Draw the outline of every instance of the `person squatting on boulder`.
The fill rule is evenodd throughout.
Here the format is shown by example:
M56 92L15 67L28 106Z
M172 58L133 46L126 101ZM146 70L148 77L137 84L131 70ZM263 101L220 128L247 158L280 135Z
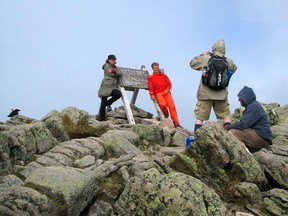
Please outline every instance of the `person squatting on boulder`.
M248 151L254 152L267 147L272 144L272 134L269 122L265 111L260 103L256 100L256 96L252 88L245 86L237 95L239 99L241 106L246 107L239 121L233 124L228 125L226 129L230 131L236 138L242 142L242 145L246 146L250 150Z
M97 115L97 120L102 121L106 120L105 119L106 109L107 106L107 111L111 111L112 110L111 105L121 97L121 92L118 88L118 77L121 76L121 72L117 69L116 63L116 59L115 55L109 55L105 63L102 67L104 71L104 77L101 83L101 85L98 91L98 95L101 99L101 103L98 116ZM109 99L108 101L108 97L112 97Z
M213 45L212 49L212 53L207 51L200 55L193 58L190 62L190 67L195 70L202 71L202 80L198 88L197 95L198 100L194 112L196 118L194 130L195 131L202 126L204 120L209 120L210 115L212 107L216 115L217 119L223 119L224 123L224 128L231 123L229 103L227 98L228 94L228 89L229 79L228 72L231 76L237 69L237 67L231 59L225 57L226 49L224 40L220 39ZM210 72L215 71L218 77L215 75L212 76ZM209 81L214 81L210 85ZM218 71L222 70L223 74ZM220 84L219 86L215 86L216 84Z
M156 100L158 103L166 119L167 117L168 119L170 111L170 114L175 127L179 127L182 128L182 127L179 122L177 113L173 98L170 91L172 86L170 80L166 74L165 75L164 71L160 71L159 64L160 63L154 62L153 62L151 66L153 71L153 74L148 77L148 81L149 93L152 100ZM168 111L168 107L169 108L169 112Z

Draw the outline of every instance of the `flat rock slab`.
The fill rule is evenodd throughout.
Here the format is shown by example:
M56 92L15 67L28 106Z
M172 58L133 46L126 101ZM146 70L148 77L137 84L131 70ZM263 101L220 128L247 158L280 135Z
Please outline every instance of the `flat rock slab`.
M25 182L25 185L33 188L49 197L59 203L62 207L64 212L68 215L72 216L80 214L88 204L96 193L98 188L98 182L96 178L92 176L91 172L68 167L60 167L52 166L50 167L43 167L35 169L28 177Z

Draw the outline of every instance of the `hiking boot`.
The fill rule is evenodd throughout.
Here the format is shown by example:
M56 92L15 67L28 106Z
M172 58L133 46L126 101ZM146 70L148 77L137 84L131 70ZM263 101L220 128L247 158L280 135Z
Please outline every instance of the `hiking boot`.
M178 124L174 126L177 128L184 128L179 124Z
M97 115L96 118L96 120L101 121L99 122L105 121L105 117L104 119L100 118L101 117Z
M200 124L195 124L194 131L195 132L197 132L195 131L201 127L203 126Z
M112 111L112 109L111 105L107 105L107 109L106 107L107 111L111 112L109 111Z

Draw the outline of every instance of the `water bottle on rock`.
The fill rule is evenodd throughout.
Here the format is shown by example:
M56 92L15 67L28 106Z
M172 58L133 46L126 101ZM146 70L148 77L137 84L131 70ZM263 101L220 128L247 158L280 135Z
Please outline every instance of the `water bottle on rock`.
M195 142L195 137L193 136L188 136L186 139L186 148L187 148L192 144Z

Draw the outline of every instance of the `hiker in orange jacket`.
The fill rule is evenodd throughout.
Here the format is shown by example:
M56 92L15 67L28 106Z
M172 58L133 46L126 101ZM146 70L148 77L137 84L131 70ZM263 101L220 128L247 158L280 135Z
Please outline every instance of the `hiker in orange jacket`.
M172 86L170 81L168 77L164 72L165 71L160 71L159 67L159 63L155 62L153 62L151 66L153 71L153 74L148 77L148 81L149 93L152 100L157 100L158 103L166 119L167 117L168 119L170 111L170 114L175 127L179 127L182 128L182 127L179 122L177 113L175 105L170 91ZM168 111L168 107L169 108L169 112Z

